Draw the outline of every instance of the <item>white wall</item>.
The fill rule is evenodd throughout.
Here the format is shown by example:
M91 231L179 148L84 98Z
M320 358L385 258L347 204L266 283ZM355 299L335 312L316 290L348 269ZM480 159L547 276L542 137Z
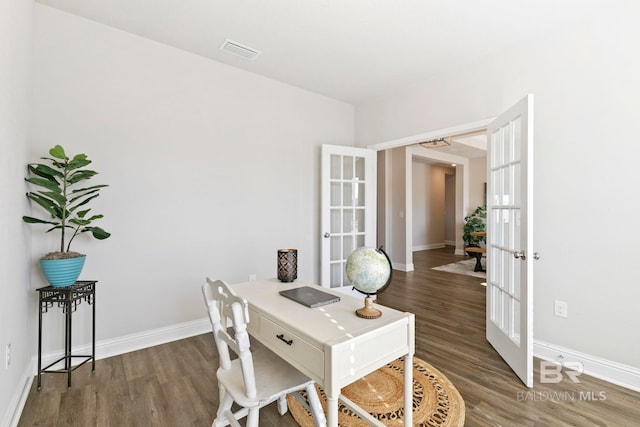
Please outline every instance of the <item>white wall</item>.
M485 205L485 184L487 181L486 157L481 157L477 158L469 159L469 212L465 213L466 216L471 213L479 206Z
M391 194L386 197L390 204L387 220L390 230L387 230L387 236L391 239L387 246L389 249L388 254L392 262L394 269L405 270L411 270L412 258L407 256L407 237L407 224L410 224L412 213L407 207L407 194L411 194L411 185L407 186L407 183L411 184L411 175L407 173L407 158L411 158L409 157L405 148L396 148L398 149L387 150L387 155L391 157L390 166L387 170Z
M429 173L430 169L428 164L414 160L411 165L412 181L412 191L411 195L412 199L413 220L412 229L412 241L413 251L425 249L428 241L428 220L430 203L429 194L430 187L429 184Z
M356 116L356 138L359 144L368 145L496 116L528 93L535 93L534 246L543 256L535 264L534 317L534 338L640 369L640 318L637 310L640 293L636 270L637 256L634 220L639 204L640 176L637 172L637 160L640 155L635 126L640 113L640 58L635 53L640 47L639 5L629 2L595 18L542 35L539 39L481 59L462 70L449 70L447 74L419 82L414 80L404 91L374 103L357 107ZM553 299L567 301L569 317L565 319L553 316Z
M422 161L414 159L412 163L412 181L413 185L412 192L413 224L413 238L412 245L414 251L443 247L445 243L445 175L449 169Z
M81 278L99 280L97 291L97 340L103 340L206 317L199 288L206 275L232 282L246 281L251 273L263 278L276 276L276 249L283 247L299 249L299 279L319 281L320 148L323 143L354 145L354 111L353 106L286 85L37 4L36 9L33 146L29 157L34 160L55 144L62 144L70 153L85 152L94 161L93 166L99 173L94 182L109 184L95 204L94 211L105 214L102 224L113 236L103 242L79 240L74 248L89 255ZM32 260L54 245L34 232ZM52 351L61 347L60 337L52 336L46 343ZM88 333L78 330L78 345L89 340ZM77 313L84 321L88 324L87 310ZM34 288L41 277L34 277Z
M449 245L455 245L456 235L455 219L456 209L456 188L455 171L452 173L447 173L445 176L445 234L444 232L445 243Z
M32 1L1 1L0 6L0 201L0 332L0 426L11 425L26 379L25 372L30 373L32 350L37 338L30 329L30 302L35 296L29 285L28 265L29 255L29 230L20 217L27 213L25 174L29 133L29 90L32 22ZM5 348L11 343L11 365L5 370Z
M390 202L388 199L389 195L387 189L387 173L386 169L389 158L386 150L377 151L377 171L376 184L377 196L376 200L377 204L376 209L376 230L377 236L376 243L376 247L383 246L385 251L389 250L387 246L387 228L386 224L387 218L387 213Z

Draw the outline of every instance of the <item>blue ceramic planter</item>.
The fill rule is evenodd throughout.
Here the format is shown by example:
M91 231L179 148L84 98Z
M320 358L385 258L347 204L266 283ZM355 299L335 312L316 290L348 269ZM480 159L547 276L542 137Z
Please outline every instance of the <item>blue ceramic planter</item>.
M47 260L41 259L40 264L44 275L52 287L63 287L72 285L76 282L82 270L86 258L83 254L81 257L55 260Z

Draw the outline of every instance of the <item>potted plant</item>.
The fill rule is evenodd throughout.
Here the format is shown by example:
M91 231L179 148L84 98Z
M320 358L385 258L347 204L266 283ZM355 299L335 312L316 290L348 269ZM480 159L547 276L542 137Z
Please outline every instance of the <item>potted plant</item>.
M68 286L75 283L83 267L86 256L70 250L71 244L77 235L89 232L98 240L107 239L111 235L103 229L91 224L104 216L102 215L91 215L87 204L98 196L101 189L108 185L85 186L80 184L98 173L84 168L91 163L85 154L77 154L71 158L67 156L62 146L58 145L49 150L50 157L43 157L48 163L36 163L27 165L29 176L24 180L41 189L26 193L28 198L36 203L50 215L46 220L24 215L23 222L34 224L45 224L51 226L45 232L59 231L60 235L59 251L48 253L40 261L44 275L52 286L59 287Z
M463 239L465 242L465 247L479 247L480 243L486 242L485 236L474 236L470 233L485 231L486 227L485 220L486 222L486 207L485 205L479 206L469 215L464 218Z

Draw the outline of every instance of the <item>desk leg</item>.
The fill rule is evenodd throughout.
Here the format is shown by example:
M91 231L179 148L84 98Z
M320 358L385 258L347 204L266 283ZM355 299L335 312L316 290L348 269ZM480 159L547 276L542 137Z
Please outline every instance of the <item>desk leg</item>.
M413 355L407 354L404 358L404 427L412 427L412 420L413 412L412 414L413 386Z
M339 391L335 396L329 396L327 393L327 427L338 427L338 409L339 403L338 401Z

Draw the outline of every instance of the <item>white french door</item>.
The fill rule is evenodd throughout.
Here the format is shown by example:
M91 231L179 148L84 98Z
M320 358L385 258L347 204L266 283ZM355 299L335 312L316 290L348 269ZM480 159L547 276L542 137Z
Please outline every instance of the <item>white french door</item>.
M321 229L322 237L321 284L325 287L338 288L351 286L345 274L345 263L352 251L361 246L375 247L376 241L376 170L377 154L374 150L344 146L322 145L322 172L321 181L322 189L321 214L322 218Z
M487 339L528 388L533 386L533 356L532 352L533 334L533 271L532 260L537 257L532 248L533 216L533 95L528 95L492 122L488 127L487 136L488 140L487 165L488 176L487 203L487 252L486 329Z

